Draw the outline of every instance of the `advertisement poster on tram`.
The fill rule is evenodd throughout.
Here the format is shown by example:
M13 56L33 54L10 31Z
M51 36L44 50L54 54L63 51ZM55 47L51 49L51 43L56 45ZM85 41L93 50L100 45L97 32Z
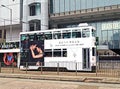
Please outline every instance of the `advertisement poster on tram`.
M20 56L21 54L21 65L23 65L27 62L29 66L32 65L33 66L37 66L44 65L44 40L42 40L36 39L38 38L34 35L28 35L30 36L26 35L22 35L24 36L21 36L21 51L20 49L21 53Z
M34 64L34 65L38 66L43 65L44 61L44 41L30 41L29 44L30 44L29 47L29 58L28 62L31 63L33 63L30 65Z

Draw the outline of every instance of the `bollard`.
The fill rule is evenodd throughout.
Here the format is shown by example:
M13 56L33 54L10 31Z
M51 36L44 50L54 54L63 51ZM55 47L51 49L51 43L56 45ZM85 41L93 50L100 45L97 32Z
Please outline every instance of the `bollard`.
M26 73L27 75L28 64L26 61Z
M42 63L41 61L41 68L40 66L41 70L41 75L43 71Z
M97 72L98 69L98 61L96 64L96 70L95 68L96 72L96 77L97 75L98 70Z
M77 61L75 64L76 72L76 77L77 75Z
M0 74L1 72L1 61L0 63Z
M118 78L120 78L120 71L118 69Z
M57 75L59 75L59 63L57 63Z
M12 63L12 73L14 73L14 63Z

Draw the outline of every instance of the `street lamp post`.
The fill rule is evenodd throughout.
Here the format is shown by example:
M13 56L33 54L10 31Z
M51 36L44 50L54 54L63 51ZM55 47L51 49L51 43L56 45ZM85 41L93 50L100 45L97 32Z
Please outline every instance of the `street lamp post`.
M6 8L10 10L10 41L12 41L12 9L4 5L1 5L1 6Z

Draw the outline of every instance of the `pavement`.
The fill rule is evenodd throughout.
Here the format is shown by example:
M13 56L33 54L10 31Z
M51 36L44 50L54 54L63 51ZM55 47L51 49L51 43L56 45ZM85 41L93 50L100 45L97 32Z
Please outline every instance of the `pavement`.
M120 77L96 77L82 76L67 76L63 75L65 76L61 75L63 76L59 75L41 75L27 74L17 74L11 73L13 74L9 73L0 73L0 78L14 78L27 79L42 80L48 80L61 81L65 81L80 82L87 82L91 83L89 82L96 83L100 83L115 84L120 84Z

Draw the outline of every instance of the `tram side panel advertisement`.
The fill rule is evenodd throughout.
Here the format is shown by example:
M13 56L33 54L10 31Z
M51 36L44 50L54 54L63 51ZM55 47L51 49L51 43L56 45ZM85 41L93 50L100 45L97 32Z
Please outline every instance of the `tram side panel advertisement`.
M29 44L29 60L28 58L29 65L33 65L40 66L42 65L43 67L44 63L44 41L40 40L42 41L30 41Z
M26 35L25 36L23 35L21 39L21 47L20 54L21 52L20 56L21 54L20 58L21 56L20 60L21 59L20 65L26 66L26 63L28 63L28 66L40 66L41 64L44 65L44 40L38 40L30 39L30 37Z
M2 65L7 66L13 66L11 65L17 66L17 53L1 53L0 56L0 63L1 61Z

